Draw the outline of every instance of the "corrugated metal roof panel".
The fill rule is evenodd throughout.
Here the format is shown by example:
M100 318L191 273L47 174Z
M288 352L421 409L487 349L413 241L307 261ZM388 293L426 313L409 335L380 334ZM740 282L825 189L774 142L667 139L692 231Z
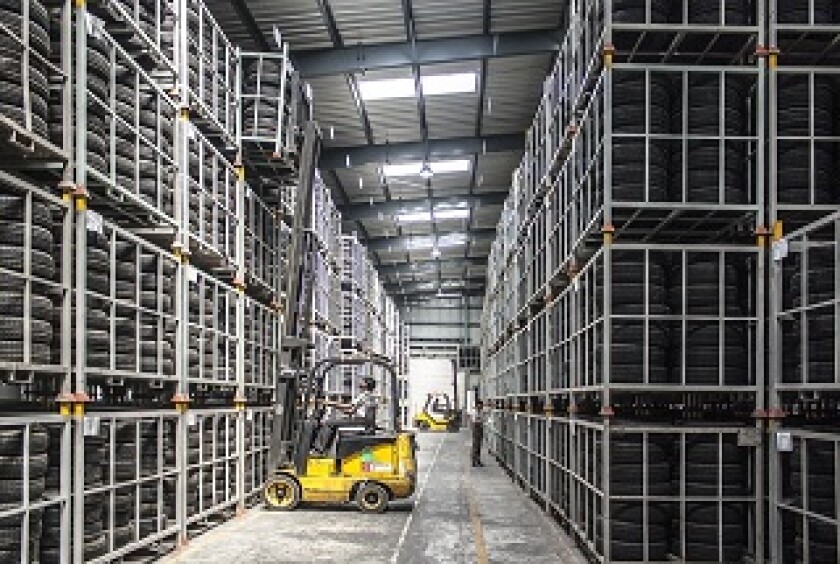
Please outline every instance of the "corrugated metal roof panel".
M558 29L564 17L566 3L562 0L493 0L491 7L491 29L493 33L542 29Z
M484 107L483 126L483 133L488 134L525 132L532 122L536 107L542 93L542 88L551 58L550 54L535 54L493 59L489 60L486 93L487 102Z
M314 115L325 137L325 145L343 146L364 145L366 141L361 119L345 77L341 76L328 76L309 79L313 91L314 109ZM332 132L334 137L329 137Z
M299 0L280 2L276 0L247 0L247 4L253 17L266 36L270 40L272 33L273 26L277 25L285 41L288 41L292 48L297 50L310 49L329 48L333 46L316 0Z
M343 41L347 45L362 43L381 43L406 41L404 19L402 8L400 0L366 0L362 2L355 0L331 0L330 4L337 27Z
M413 0L412 7L415 21L417 38L422 40L443 37L448 37L483 33L483 0L462 0L455 2L451 0Z

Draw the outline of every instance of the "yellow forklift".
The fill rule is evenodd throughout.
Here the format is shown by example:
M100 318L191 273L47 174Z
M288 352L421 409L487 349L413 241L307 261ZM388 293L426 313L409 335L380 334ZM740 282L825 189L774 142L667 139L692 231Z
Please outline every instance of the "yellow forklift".
M386 510L389 501L413 496L416 485L417 473L415 436L400 429L397 374L391 362L378 358L333 358L316 360L307 370L309 351L309 313L314 283L310 257L315 245L306 227L311 224L312 192L321 139L316 123L309 121L305 128L303 148L300 155L299 174L288 259L283 339L284 365L289 367L278 376L269 459L270 474L262 492L268 510L294 510L301 502L354 503L364 512L381 512ZM364 364L382 367L389 378L388 395L389 416L382 427L378 427L374 416L362 419L326 420L327 404L324 384L330 371L343 366Z
M421 412L415 416L414 421L415 426L421 430L439 432L457 432L460 430L461 418L461 414L459 410L453 408L453 404L448 394L439 392L434 392L427 394L424 406Z
M375 358L336 358L322 361L316 364L306 379L309 386L301 398L306 416L294 430L294 439L288 462L280 464L263 489L266 508L273 510L293 510L301 502L343 503L355 502L363 512L384 512L389 501L408 498L414 494L417 474L415 435L400 430L396 372L391 363ZM375 422L363 419L325 420L326 404L323 384L329 371L338 367L366 363L381 366L388 373L390 381L389 416L385 427L377 427Z

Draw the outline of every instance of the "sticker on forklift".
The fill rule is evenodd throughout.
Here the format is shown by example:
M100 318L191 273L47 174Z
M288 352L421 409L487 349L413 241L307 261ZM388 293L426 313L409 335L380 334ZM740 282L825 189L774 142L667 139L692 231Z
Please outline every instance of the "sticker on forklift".
M373 453L369 448L365 448L361 454L361 458L364 463L369 463L373 462L374 458Z
M363 472L374 473L393 473L393 465L385 463L380 463L364 462L362 465Z

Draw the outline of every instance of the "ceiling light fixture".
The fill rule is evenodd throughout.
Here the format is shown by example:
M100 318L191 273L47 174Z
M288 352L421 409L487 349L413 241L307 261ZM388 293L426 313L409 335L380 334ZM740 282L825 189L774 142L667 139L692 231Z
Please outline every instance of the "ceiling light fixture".
M418 211L416 212L405 212L397 215L397 221L400 223L409 223L430 222L432 218L431 219L431 214L427 211Z
M410 98L415 97L415 83L413 78L400 78L398 79L364 80L358 83L359 94L364 101L370 101L391 99ZM436 75L432 75L421 77L421 85L424 96L431 96L453 94L467 94L476 92L476 73L456 73Z
M423 175L425 168L433 174L444 174L451 173L470 172L471 161L467 159L457 159L427 163L421 162L414 162L395 164L385 164L382 168L382 174L387 178Z
M444 220L465 219L469 217L470 213L470 209L460 208L462 209L457 208L453 209L439 209L434 211L434 216L435 220Z
M422 167L420 171L420 175L423 179L430 180L434 175L434 170L430 167L428 162L425 162Z

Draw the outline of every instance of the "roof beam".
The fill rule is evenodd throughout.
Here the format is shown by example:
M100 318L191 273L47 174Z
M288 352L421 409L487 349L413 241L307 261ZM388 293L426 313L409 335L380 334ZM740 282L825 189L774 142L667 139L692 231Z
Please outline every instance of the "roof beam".
M360 166L365 164L407 161L423 161L428 154L428 158L454 158L480 154L517 151L523 151L525 142L525 134L502 134L460 138L439 139L420 142L391 143L362 146L323 148L319 168L326 170Z
M534 31L476 35L461 37L397 43L358 45L332 49L296 52L295 65L303 78L351 73L361 73L371 70L489 58L507 57L527 54L553 52L559 48L559 34L557 30Z
M431 251L431 248L417 247L414 245L418 245L429 240L430 235L416 235L414 236L390 237L377 238L373 237L367 241L366 247L372 252L377 252L421 251L426 250ZM496 231L495 229L485 229L473 230L468 233L472 245L491 242L495 239ZM440 233L439 236L444 236L449 233Z
M431 207L462 207L466 204L470 209L477 210L483 206L502 205L508 194L507 190L469 195L411 199L393 200L384 202L364 203L349 203L339 207L343 219L350 221L374 219L383 219L384 217L418 209L427 210Z
M435 297L439 294L447 296L484 296L486 291L484 287L473 286L475 287L460 288L456 289L452 288L428 289L396 289L389 292L389 296L402 298L409 297L422 296Z

